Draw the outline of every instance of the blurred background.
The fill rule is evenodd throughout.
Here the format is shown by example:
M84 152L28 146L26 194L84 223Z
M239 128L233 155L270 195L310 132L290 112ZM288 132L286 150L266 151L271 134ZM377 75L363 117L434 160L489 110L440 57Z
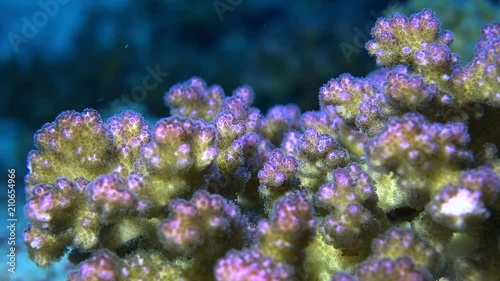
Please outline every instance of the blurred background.
M498 0L440 1L374 1L362 0L340 1L314 0L211 0L207 1L183 0L100 0L17 0L0 2L0 141L0 163L1 179L6 182L7 168L16 168L17 183L18 217L22 219L23 185L22 179L26 173L26 155L33 147L32 136L45 122L52 122L59 113L65 110L81 111L86 108L96 108L105 119L128 108L139 111L153 122L169 114L163 102L163 94L174 84L195 76L203 77L209 85L220 84L229 96L234 88L244 84L252 86L256 94L254 105L263 111L275 104L297 103L304 111L318 109L318 88L332 78L346 72L362 77L375 68L374 59L367 56L363 43L369 40L369 31L377 18L399 11L408 15L425 7L433 9L441 20L444 28L453 30L457 39L453 50L461 55L465 64L472 56L475 42L479 36L480 27L494 20L500 20L500 7ZM52 269L39 271L28 261L20 240L17 265L23 268L23 274L7 275L4 262L0 262L0 280L63 280L68 266L64 261ZM6 232L3 228L0 232L0 243L5 246ZM7 192L2 192L0 200L5 200ZM22 231L22 224L17 230L20 238Z

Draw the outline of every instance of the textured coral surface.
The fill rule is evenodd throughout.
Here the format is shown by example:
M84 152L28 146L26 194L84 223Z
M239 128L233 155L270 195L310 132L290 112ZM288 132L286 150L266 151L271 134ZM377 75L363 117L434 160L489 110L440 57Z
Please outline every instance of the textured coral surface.
M497 280L500 263L500 163L496 152L497 134L477 136L468 127L472 123L484 130L496 130L495 122L487 119L500 107L500 22L484 26L471 63L461 66L457 55L451 51L452 32L441 30L439 21L430 9L408 16L400 14L378 20L372 30L372 38L365 46L381 68L363 78L344 74L327 82L319 91L320 111L302 113L296 105L277 105L264 114L252 106L254 94L250 86L241 86L228 96L218 85L208 87L203 79L195 77L171 87L163 99L173 115L150 124L138 113L125 111L105 121L92 108L82 112L66 111L35 133L35 148L28 156L29 174L25 177L27 201L24 211L30 223L23 237L31 259L40 267L49 267L67 254L78 267L67 276L71 280L215 280L222 281L325 280L346 281L399 280Z

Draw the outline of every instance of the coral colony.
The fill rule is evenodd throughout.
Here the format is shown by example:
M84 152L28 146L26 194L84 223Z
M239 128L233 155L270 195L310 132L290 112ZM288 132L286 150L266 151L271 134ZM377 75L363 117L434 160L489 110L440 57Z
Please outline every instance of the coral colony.
M79 267L68 275L69 280L180 280L256 281L307 280L359 281L386 280L500 280L500 162L496 155L497 120L487 120L500 107L500 22L484 26L473 61L461 67L457 55L449 50L454 37L450 31L441 31L439 22L429 9L408 17L399 14L378 20L372 30L373 38L365 47L382 68L361 79L345 74L327 82L319 91L320 110L302 113L296 105L275 106L265 115L251 105L254 92L247 86L239 87L228 97L218 85L208 87L202 79L196 77L172 87L164 97L172 115L151 125L136 112L126 111L103 122L97 112L92 109L62 112L54 122L45 124L35 135L36 149L29 153L25 213L30 223L23 236L31 259L43 268L66 256ZM475 136L468 125L474 122L485 132Z

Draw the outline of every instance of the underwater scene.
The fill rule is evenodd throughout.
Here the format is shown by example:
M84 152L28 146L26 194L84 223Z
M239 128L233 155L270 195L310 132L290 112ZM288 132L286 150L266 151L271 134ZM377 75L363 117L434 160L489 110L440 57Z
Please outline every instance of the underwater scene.
M276 0L142 0L18 0L0 2L0 173L2 182L0 196L0 281L126 281L131 280L226 281L500 281L500 0L431 1L425 0L380 1Z

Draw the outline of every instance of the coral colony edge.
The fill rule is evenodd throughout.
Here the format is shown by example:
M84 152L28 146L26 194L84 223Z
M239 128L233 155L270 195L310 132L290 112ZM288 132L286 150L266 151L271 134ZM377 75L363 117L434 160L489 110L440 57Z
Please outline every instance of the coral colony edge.
M253 92L249 86L242 86L227 97L218 85L208 87L202 79L195 77L172 87L164 97L172 115L151 125L138 113L125 111L104 122L96 111L88 109L81 112L65 111L54 122L45 124L35 135L35 148L28 156L29 174L25 177L27 199L25 213L30 223L23 236L30 258L40 267L47 267L65 256L79 267L68 275L69 280L210 280L227 281L332 280L337 281L408 280L499 280L500 255L500 163L495 145L499 138L496 118L500 104L500 22L484 26L472 62L460 66L458 56L449 50L454 37L450 31L442 31L432 11L424 10L409 17L399 14L378 20L372 30L372 38L365 47L382 68L361 79L345 74L329 81L319 89L320 110L302 113L296 105L276 105L264 115L252 105ZM471 134L470 123L482 130L487 133Z

